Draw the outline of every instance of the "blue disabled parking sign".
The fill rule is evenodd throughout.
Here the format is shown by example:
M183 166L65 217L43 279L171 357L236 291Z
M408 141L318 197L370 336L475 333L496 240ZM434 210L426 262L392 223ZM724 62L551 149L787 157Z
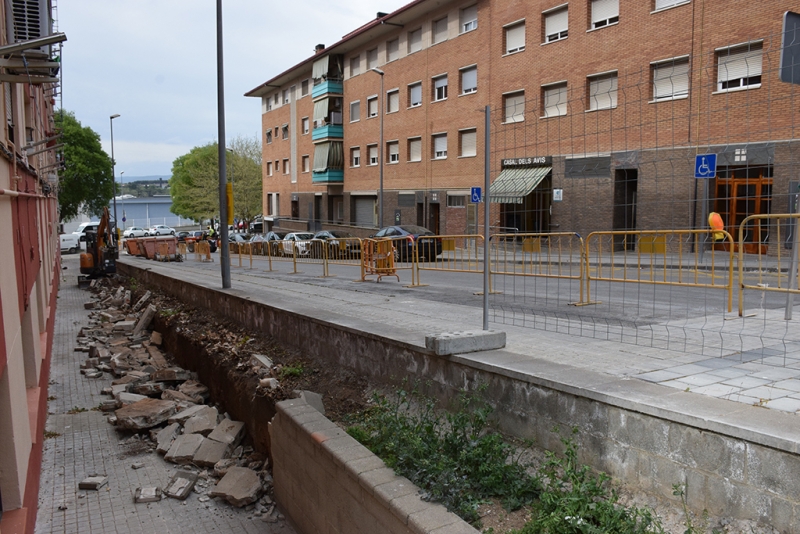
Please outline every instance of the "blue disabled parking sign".
M481 203L482 201L482 192L481 187L471 187L470 200L471 203Z
M710 153L712 154L704 154L696 155L695 164L695 179L708 179L716 176L716 172L717 154Z

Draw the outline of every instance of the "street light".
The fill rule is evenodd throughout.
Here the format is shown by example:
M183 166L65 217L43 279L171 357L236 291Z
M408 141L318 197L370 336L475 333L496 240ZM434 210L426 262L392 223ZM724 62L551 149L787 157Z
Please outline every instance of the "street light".
M124 234L125 221L126 217L125 215L124 198L124 189L123 180L122 176L123 176L125 171L121 171L120 176L120 194L121 206L123 214L123 218L122 216L123 222L123 227L122 229Z
M385 72L377 68L373 68L370 70L380 75L380 104L379 108L380 120L379 160L379 228L383 228L383 192L384 170L384 133L384 76Z
M120 229L118 224L116 204L117 189L116 185L115 166L114 152L113 129L113 119L120 117L120 114L114 114L110 116L111 147L112 157L112 176L114 180L114 197L113 204L114 218L114 222L116 229L117 239L118 243L120 239Z

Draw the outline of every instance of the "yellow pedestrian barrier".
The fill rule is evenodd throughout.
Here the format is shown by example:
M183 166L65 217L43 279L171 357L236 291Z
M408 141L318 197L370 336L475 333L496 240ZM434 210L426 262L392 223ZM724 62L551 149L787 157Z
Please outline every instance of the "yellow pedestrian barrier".
M361 255L362 259L362 273L361 280L366 282L366 277L376 275L379 283L383 276L394 276L400 281L395 264L395 248L391 239L366 239L362 241L362 251Z

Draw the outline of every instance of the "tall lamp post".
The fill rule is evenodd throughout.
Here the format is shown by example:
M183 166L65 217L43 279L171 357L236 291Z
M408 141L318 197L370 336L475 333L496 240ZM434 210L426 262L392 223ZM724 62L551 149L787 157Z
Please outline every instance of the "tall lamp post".
M114 180L114 196L113 203L114 219L115 229L116 227L117 243L120 239L120 230L117 217L116 197L117 197L116 177L115 172L114 146L113 133L113 119L120 117L120 114L114 114L110 116L111 149L112 155L112 176Z
M124 234L125 221L126 219L124 204L124 193L123 176L125 171L121 171L120 176L120 197L122 213L122 223L123 228L122 229Z
M379 228L382 228L384 224L383 211L383 193L384 171L384 121L384 71L377 68L373 68L370 70L380 75L380 96L379 100L380 104L379 108L380 122L379 159L379 216Z

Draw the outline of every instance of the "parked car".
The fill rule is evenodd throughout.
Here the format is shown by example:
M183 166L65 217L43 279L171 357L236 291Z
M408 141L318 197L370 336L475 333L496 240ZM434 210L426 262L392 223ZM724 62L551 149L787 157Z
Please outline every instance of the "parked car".
M132 226L125 229L123 232L124 237L128 238L143 237L149 237L149 230L136 226Z
M390 238L397 239L394 244L396 248L396 259L400 261L412 261L414 246L418 239L422 236L434 236L435 234L424 227L413 225L386 226L370 237L379 238ZM422 241L418 248L418 257L420 261L433 261L442 253L442 245L440 240L436 239L427 239ZM407 238L402 240L398 239L403 237Z
M73 233L71 234L60 234L60 246L61 252L75 253L81 250L80 240L79 235Z
M149 229L149 233L156 236L167 235L175 235L176 231L172 228L165 225L154 225Z
M77 230L74 231L73 234L78 236L80 242L85 242L86 240L85 235L86 231L97 232L99 226L99 222L86 222L80 224Z
M293 232L285 235L285 236L281 243L282 247L282 254L289 256L293 256L296 249L296 256L310 256L311 250L311 241L314 237L314 234L305 232Z
M264 241L268 242L270 247L270 254L273 256L277 256L281 254L282 246L282 241L288 232L281 231L269 231L264 237Z
M250 238L250 236L246 234L231 233L228 237L230 243L241 243L248 242Z
M343 258L355 258L360 257L360 242L358 238L352 234L348 232L340 230L324 230L314 234L312 246L312 257L324 258L324 247L328 247L327 256L330 259Z

